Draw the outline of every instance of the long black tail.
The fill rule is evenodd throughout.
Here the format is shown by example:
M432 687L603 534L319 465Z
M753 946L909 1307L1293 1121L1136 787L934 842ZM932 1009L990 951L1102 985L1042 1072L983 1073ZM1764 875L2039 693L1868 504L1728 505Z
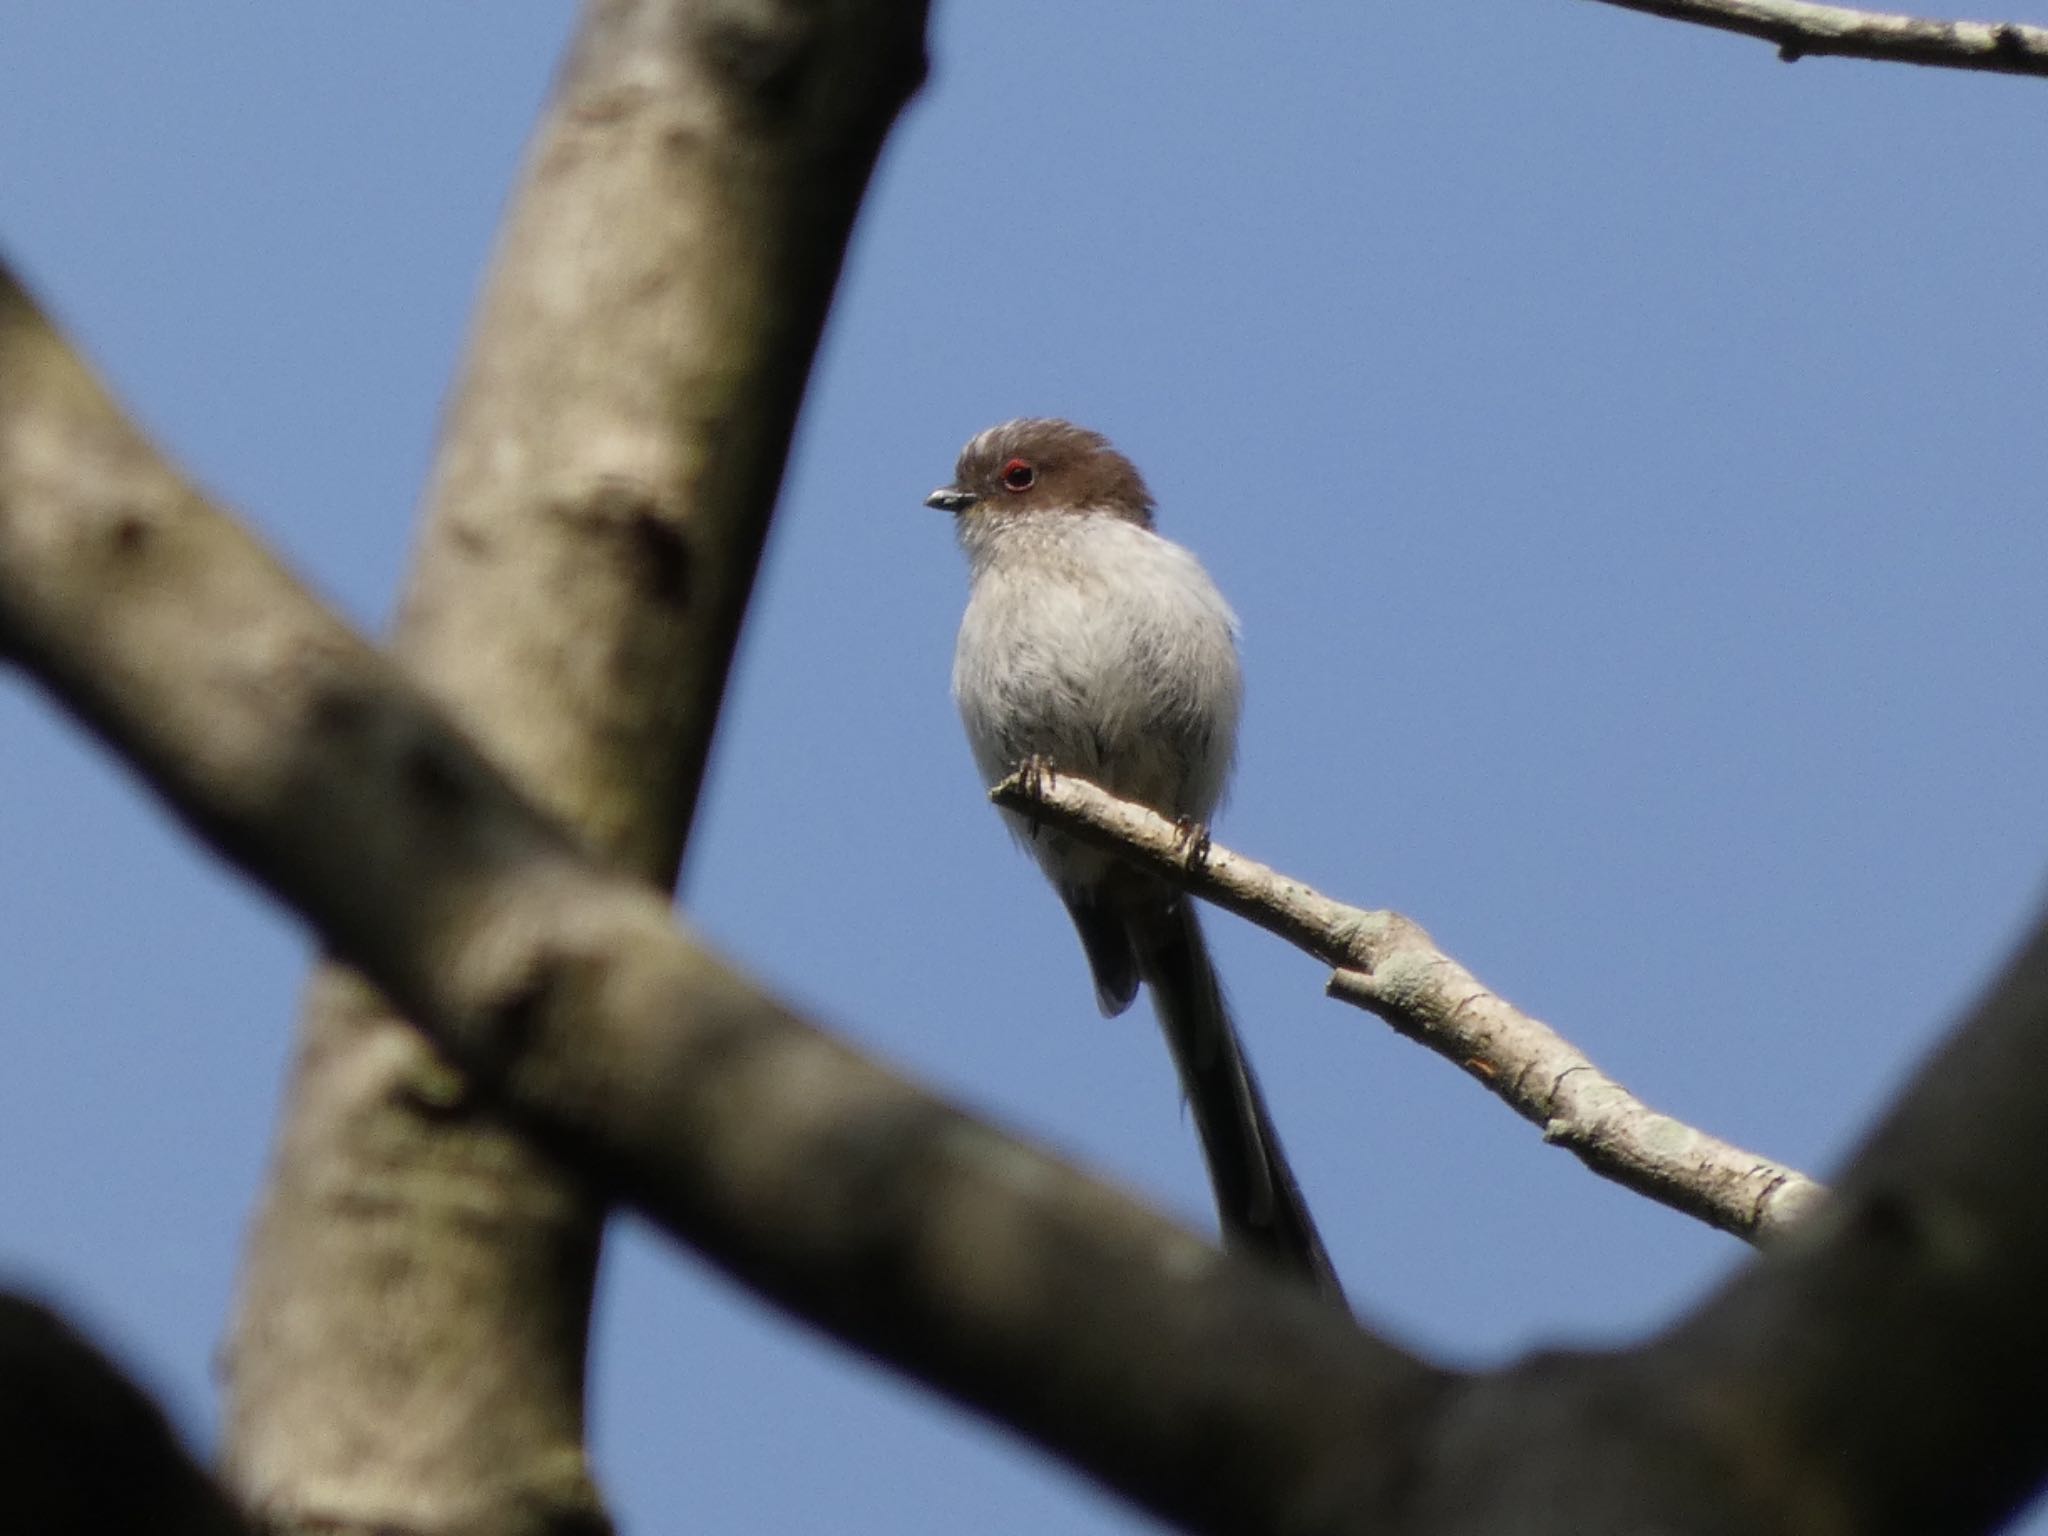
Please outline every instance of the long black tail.
M1230 1018L1193 904L1178 896L1165 908L1149 914L1133 937L1139 971L1151 989L1156 1011L1188 1098L1209 1169L1226 1247L1257 1256L1308 1281L1314 1288L1342 1304L1344 1293L1286 1157L1255 1077Z

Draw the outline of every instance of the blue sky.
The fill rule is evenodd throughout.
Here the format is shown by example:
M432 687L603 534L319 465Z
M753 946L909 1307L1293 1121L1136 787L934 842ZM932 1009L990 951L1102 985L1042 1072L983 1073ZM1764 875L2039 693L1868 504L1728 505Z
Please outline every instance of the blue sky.
M887 149L813 383L686 879L691 917L753 970L902 1068L1207 1223L1206 1187L1164 1054L1142 1015L1100 1021L1067 921L981 801L945 686L965 577L943 516L919 506L970 431L1016 413L1063 413L1109 432L1146 470L1168 532L1198 551L1243 617L1249 698L1237 786L1216 837L1352 901L1404 909L1502 993L1556 1024L1651 1102L1759 1151L1825 1174L1984 979L2036 908L2048 835L2048 516L2045 83L1811 59L1574 0L1514 5L1105 5L944 5L930 84ZM0 8L0 243L162 443L361 625L382 628L406 561L417 491L494 226L570 18L565 7ZM0 678L0 1274L60 1297L211 1442L211 1364L270 1134L309 946L303 931L169 823L131 778L15 677ZM1543 1340L1624 1341L1666 1317L1744 1257L1740 1246L1595 1180L1450 1068L1320 994L1322 971L1272 940L1219 917L1213 945L1337 1263L1367 1317L1443 1358L1491 1362ZM593 1388L598 1466L627 1530L1114 1532L1145 1523L1020 1446L779 1318L628 1223L606 1267Z

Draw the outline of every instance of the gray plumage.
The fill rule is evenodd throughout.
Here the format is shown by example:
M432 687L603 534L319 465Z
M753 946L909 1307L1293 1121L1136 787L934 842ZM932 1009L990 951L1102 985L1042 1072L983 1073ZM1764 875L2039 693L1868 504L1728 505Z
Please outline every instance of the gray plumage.
M1205 825L1220 802L1232 767L1242 692L1235 617L1194 556L1153 531L1153 500L1137 470L1100 435L1055 419L1009 421L975 436L959 455L954 481L927 501L952 513L970 567L971 589L956 648L953 689L982 780L991 786L1033 758L1174 817ZM1342 1296L1224 1003L1193 904L1177 890L1073 839L1005 812L1013 831L1051 880L1074 919L1106 1016L1128 1008L1141 982L1149 986L1202 1140L1226 1242L1300 1274L1331 1295Z

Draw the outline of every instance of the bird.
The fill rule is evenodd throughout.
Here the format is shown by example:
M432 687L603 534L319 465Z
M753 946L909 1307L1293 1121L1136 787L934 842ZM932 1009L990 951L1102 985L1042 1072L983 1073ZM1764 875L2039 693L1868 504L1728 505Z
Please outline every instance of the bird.
M987 788L1022 769L1080 776L1180 823L1185 834L1203 840L1233 768L1243 691L1235 615L1194 555L1155 530L1155 501L1137 468L1100 433L1055 418L1019 418L980 431L960 450L951 482L929 494L925 505L950 513L969 569L969 594L955 649L951 686L977 769ZM1073 919L1104 1016L1121 1015L1147 987L1205 1153L1225 1248L1257 1258L1342 1303L1342 1288L1295 1177L1227 1006L1192 898L1160 877L1005 809L1012 832L1040 866Z

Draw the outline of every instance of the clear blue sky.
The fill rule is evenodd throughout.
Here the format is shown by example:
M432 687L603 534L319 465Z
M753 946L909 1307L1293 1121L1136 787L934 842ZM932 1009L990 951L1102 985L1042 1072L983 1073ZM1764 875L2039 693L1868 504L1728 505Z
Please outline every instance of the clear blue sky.
M1816 60L1785 67L1763 46L1571 0L1521 4L1100 6L942 5L930 86L888 148L815 378L692 858L686 905L722 946L880 1055L1207 1223L1206 1188L1163 1053L1142 1014L1100 1021L1067 922L981 801L945 686L965 577L944 517L919 506L969 432L1010 414L1059 412L1103 428L1131 453L1243 616L1250 695L1238 787L1216 836L1351 900L1405 909L1502 992L1561 1027L1652 1102L1760 1151L1825 1173L1989 972L2042 896L2048 749L2048 288L2048 83ZM0 243L167 447L361 624L382 627L400 578L435 423L500 207L569 21L565 7L0 7ZM61 1297L210 1443L217 1409L209 1369L274 1118L307 937L191 840L37 693L0 682L0 1273ZM1451 1068L1322 996L1319 968L1227 918L1212 925L1221 964L1338 1263L1365 1314L1438 1355L1483 1363L1543 1340L1623 1340L1669 1315L1744 1256L1738 1245L1591 1178ZM676 1251L628 1227L606 1268L594 1379L599 1468L629 1530L1110 1532L1144 1524L1027 1450L763 1310Z

